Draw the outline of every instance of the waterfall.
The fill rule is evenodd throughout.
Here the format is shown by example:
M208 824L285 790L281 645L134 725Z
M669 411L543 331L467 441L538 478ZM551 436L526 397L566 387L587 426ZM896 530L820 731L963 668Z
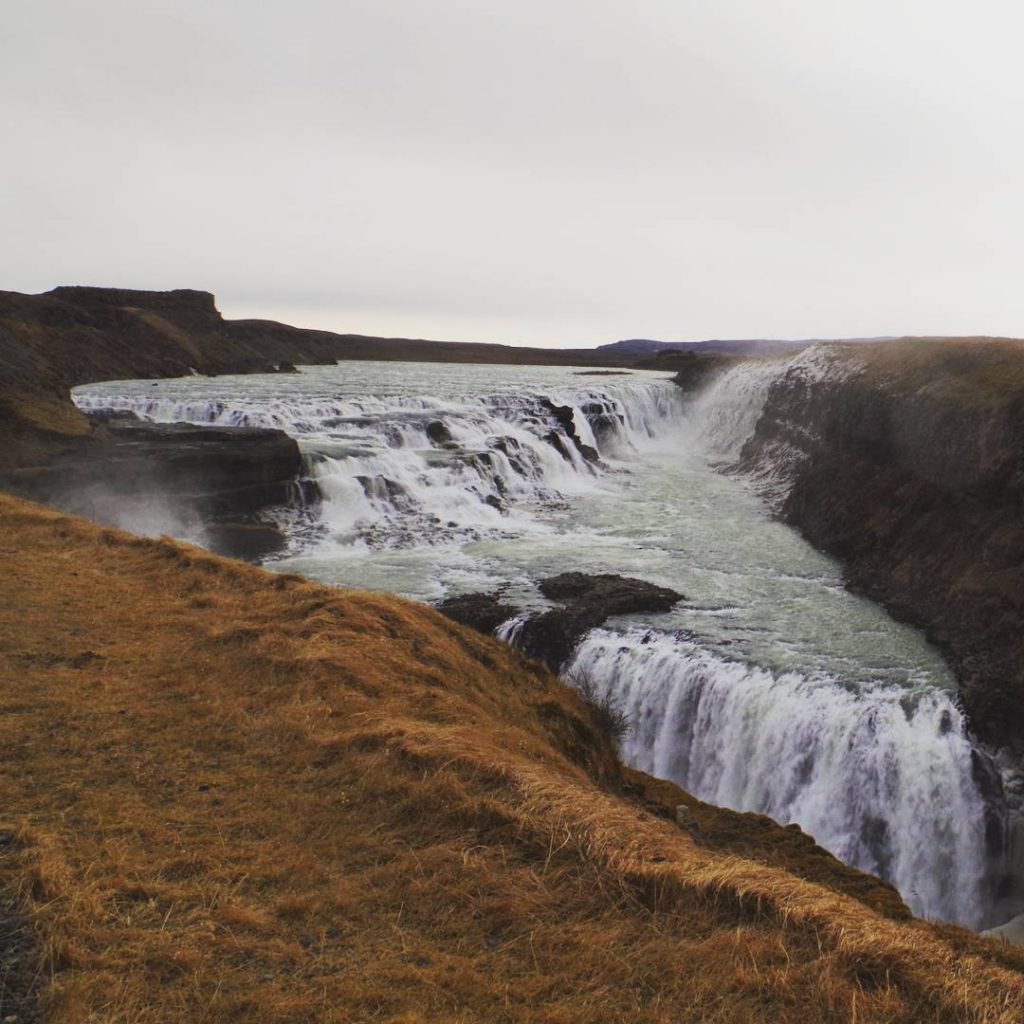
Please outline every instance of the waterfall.
M512 646L516 646L520 639L522 631L528 617L523 615L518 615L510 618L501 624L494 630L494 634L499 640Z
M714 463L726 469L733 468L740 461L744 446L754 433L773 386L785 378L788 383L808 386L812 383L849 377L860 371L862 361L836 345L822 343L810 347L791 357L743 360L717 377L690 401L686 410L686 419L694 440ZM763 446L756 466L744 466L744 476L769 506L778 507L788 492L796 468L804 456L804 452L783 439L773 439L772 444Z
M282 429L299 441L307 476L315 482L322 499L318 525L324 538L336 544L389 548L468 541L488 536L544 530L535 509L591 490L606 469L606 460L628 459L669 424L681 422L684 401L669 379L659 378L594 386L440 395L403 393L338 396L317 387L285 394L242 384L236 392L219 382L194 378L159 382L114 382L75 389L74 398L81 410L131 412L149 421Z
M662 375L581 384L567 371L368 364L305 369L296 375L104 383L74 389L75 402L85 411L124 410L153 421L283 429L297 440L321 500L300 523L287 523L303 570L328 581L408 592L435 594L508 586L502 595L518 613L497 629L499 637L515 645L528 615L544 605L531 588L542 575L568 570L680 575L690 598L656 629L638 630L636 619L586 635L566 669L587 675L600 694L620 703L636 726L623 743L623 756L638 768L674 780L703 800L796 823L842 860L890 880L917 913L976 926L998 917L993 894L1003 863L1007 814L987 756L971 744L952 694L916 647L905 654L896 639L872 647L871 635L889 637L894 624L829 604L842 589L839 575L785 544L759 506L707 465L735 467L776 382L851 372L828 346L816 346L792 358L742 361L690 398ZM780 449L755 483L784 489L792 455ZM446 566L433 592L418 581ZM719 605L730 610L720 618L706 611ZM747 662L726 657L742 649Z
M612 699L629 716L633 726L621 750L627 762L650 774L673 780L701 799L737 810L763 813L782 823L796 822L841 860L893 882L916 914L978 926L985 921L987 897L986 805L974 777L974 753L961 714L948 693L932 689L916 693L897 687L851 687L836 680L789 673L776 676L763 668L725 660L688 640L656 632L594 630L579 645L569 670L591 680L599 697Z

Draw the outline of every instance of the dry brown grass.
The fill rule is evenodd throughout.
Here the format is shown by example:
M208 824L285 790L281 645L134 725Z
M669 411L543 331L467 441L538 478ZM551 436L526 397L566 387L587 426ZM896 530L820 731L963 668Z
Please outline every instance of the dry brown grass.
M0 827L0 885L30 948L11 959L0 1020L17 1004L23 1022L34 1004L49 1022L512 1022L981 1022L1024 1021L1024 961L1018 953L956 929L897 919L900 907L874 882L838 866L819 851L785 871L787 842L765 841L766 857L755 859L765 822L733 814L714 837L716 813L669 786L623 771L575 694L507 649L415 604L387 596L344 592L234 563L171 542L139 540L0 496ZM657 813L677 801L691 803L706 828L696 837Z
M1001 405L1012 399L1024 400L1024 341L1004 338L910 338L893 341L848 346L849 353L866 367L867 379L873 386L884 385L898 394L925 391L937 402L960 412L966 407L984 409Z

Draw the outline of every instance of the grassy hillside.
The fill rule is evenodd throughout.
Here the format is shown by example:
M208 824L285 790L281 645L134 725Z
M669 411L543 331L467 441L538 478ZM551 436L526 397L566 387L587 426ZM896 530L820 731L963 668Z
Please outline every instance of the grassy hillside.
M675 787L623 769L576 694L510 649L399 598L339 591L289 576L277 576L173 543L135 538L0 496L0 948L4 961L0 1018L57 1022L570 1021L868 1022L961 1021L1018 1023L1024 1016L1024 955L957 929L911 920L891 889L836 862L797 831L701 805Z

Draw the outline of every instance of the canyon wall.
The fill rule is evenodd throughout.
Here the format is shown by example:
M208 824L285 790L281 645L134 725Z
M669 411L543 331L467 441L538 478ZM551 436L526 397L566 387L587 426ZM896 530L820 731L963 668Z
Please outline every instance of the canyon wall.
M816 546L842 560L851 587L884 605L898 618L918 626L943 651L959 679L964 706L978 735L992 744L1024 751L1024 488L1024 343L1001 339L917 339L866 345L832 345L813 358L799 357L770 374L761 415L741 451L738 468L765 482L777 498L781 515Z

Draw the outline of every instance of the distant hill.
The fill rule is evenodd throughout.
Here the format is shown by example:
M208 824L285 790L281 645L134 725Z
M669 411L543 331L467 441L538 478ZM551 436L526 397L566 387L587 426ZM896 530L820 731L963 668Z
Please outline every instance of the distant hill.
M649 339L629 339L598 346L596 351L600 353L616 353L624 355L648 355L666 352L684 352L691 351L713 354L752 355L777 355L795 352L824 340L841 340L845 342L868 342L894 340L889 336L873 338L784 340L780 339L713 339L689 342L668 342Z

